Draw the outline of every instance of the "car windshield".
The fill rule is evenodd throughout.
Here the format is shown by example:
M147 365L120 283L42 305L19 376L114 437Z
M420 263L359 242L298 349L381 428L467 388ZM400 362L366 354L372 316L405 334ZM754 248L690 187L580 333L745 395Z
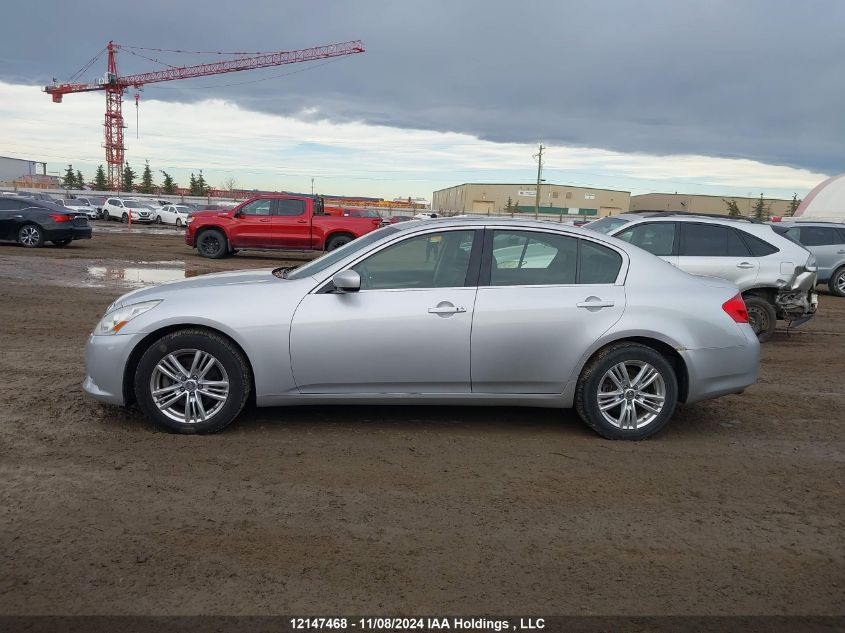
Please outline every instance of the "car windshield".
M191 207L180 205L176 205L172 207L178 212L181 213L188 213L192 212L193 209Z
M145 203L141 203L129 200L130 201L124 201L124 204L128 207L134 209L145 209L152 210L153 207Z
M616 229L629 222L627 220L616 217L605 217L595 221L588 223L583 227L604 234L609 234Z
M289 279L298 279L316 274L348 256L364 249L394 232L398 232L397 228L388 226L371 232L335 250L331 251L308 263L289 272L285 277Z

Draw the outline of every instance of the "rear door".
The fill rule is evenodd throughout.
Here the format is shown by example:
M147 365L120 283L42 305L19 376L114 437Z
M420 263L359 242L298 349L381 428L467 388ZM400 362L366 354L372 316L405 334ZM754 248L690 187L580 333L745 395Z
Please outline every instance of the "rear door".
M261 198L252 201L241 207L230 228L230 240L235 248L273 248L273 242L272 213L275 201L271 198Z
M753 255L735 228L718 224L680 222L680 243L678 255L678 267L686 272L694 275L719 277L734 282L742 291L753 286L759 272L759 259Z
M620 252L596 242L554 232L518 229L487 229L481 275L472 326L472 392L477 393L552 394L561 393L587 348L621 317L625 304L623 280L628 258Z
M635 245L661 258L675 266L678 266L678 249L679 243L678 226L676 222L665 221L663 222L648 222L638 223L614 235L617 238Z
M273 245L277 248L286 248L300 250L306 250L311 248L311 225L307 211L307 203L306 199L290 198L280 198L275 200L274 212L272 220L273 230Z

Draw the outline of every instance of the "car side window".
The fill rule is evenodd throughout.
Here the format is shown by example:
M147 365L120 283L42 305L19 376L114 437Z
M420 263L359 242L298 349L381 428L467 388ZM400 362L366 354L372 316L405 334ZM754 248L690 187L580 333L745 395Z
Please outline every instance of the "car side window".
M745 231L740 231L742 240L746 243L753 257L762 257L779 252L778 248L759 238L750 234Z
M493 236L490 286L570 284L576 283L578 252L578 238L550 233L523 231L495 230Z
M283 216L299 216L305 214L305 201L296 199L287 199L281 198L276 200L276 215Z
M817 246L834 245L840 243L839 237L836 229L832 227L823 227L803 226L799 228L800 234L799 241L806 246Z
M740 239L731 228L718 225L683 223L681 228L683 237L680 252L680 256L703 256L707 257L748 256L749 252Z
M273 199L266 198L268 199L259 199L248 203L241 208L239 213L242 215L253 216L267 216L271 215L273 203Z
M617 238L635 245L657 256L671 256L674 252L676 226L675 222L655 222L639 224L616 235Z
M611 284L615 283L622 265L622 258L617 252L607 247L585 240L580 240L578 273L577 284Z
M461 287L465 285L476 230L459 230L425 234L409 238L386 248L358 263L353 268L361 277L361 290L390 289L411 289Z
M5 199L0 199L0 210L19 210L21 207L19 202L13 200Z

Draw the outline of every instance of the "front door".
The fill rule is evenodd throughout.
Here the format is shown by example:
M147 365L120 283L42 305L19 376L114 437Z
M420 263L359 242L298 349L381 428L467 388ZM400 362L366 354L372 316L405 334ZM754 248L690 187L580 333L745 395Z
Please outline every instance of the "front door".
M274 200L270 198L260 198L244 205L239 211L230 229L230 238L234 247L239 248L273 248L273 240L272 212L274 204Z
M480 249L475 230L439 230L405 238L370 255L352 267L361 277L361 290L355 293L339 294L322 289L306 296L297 309L291 326L290 345L292 367L297 386L302 393L324 393L379 394L468 393L470 389L470 337L476 289L470 265L473 248Z
M472 389L474 393L552 394L561 393L587 348L607 331L622 315L625 305L624 286L617 284L624 259L617 251L592 241L550 232L497 229L488 233L472 328Z

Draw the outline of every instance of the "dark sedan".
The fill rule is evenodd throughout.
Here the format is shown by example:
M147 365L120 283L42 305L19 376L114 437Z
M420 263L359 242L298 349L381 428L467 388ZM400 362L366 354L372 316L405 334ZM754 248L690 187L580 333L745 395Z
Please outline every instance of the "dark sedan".
M74 239L91 239L92 231L85 216L74 217L62 206L49 202L20 197L0 196L0 240L17 242L26 247L39 247L48 241L57 246L68 246Z

